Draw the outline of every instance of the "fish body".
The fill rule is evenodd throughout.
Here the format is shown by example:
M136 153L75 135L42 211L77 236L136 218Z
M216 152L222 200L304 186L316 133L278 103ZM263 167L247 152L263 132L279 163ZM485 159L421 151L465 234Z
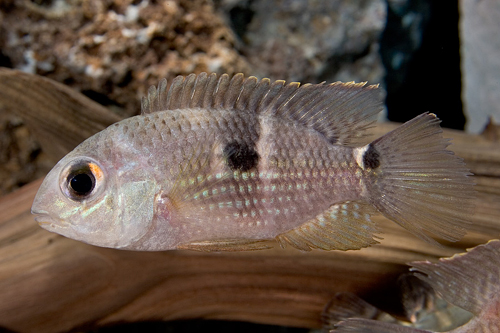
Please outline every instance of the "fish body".
M441 298L430 284L410 273L401 275L398 281L402 303L406 316L410 321L414 327L433 331L444 332L461 326L469 322L472 317L472 313Z
M348 292L338 292L327 305L322 314L323 328L328 331L340 327L341 331L351 329L357 332L367 333L372 332L441 332L454 331L454 329L462 329L473 317L472 313L441 298L430 284L410 273L401 275L398 280L403 308L405 312L407 320L402 321L368 303L356 295ZM432 281L432 285L436 285L437 281ZM446 290L448 294L454 290ZM360 319L364 320L355 322Z
M199 74L175 79L167 93L165 80L156 88L152 87L143 102L141 115L120 121L88 139L60 161L45 179L35 199L32 210L41 226L51 231L98 246L149 251L183 248L199 250L249 250L269 247L267 240L276 239L282 246L289 244L302 250L319 249L357 249L374 244L377 229L369 216L377 210L427 241L434 242L425 232L449 240L458 240L462 235L472 212L473 184L462 161L445 148L449 144L440 135L439 121L434 114L424 114L368 145L355 146L381 108L377 87L351 83L304 85L262 79Z
M424 262L417 262L411 263L411 271L415 271L415 276L427 284L445 301L449 303L446 307L439 306L433 309L424 305L424 316L417 319L413 326L422 327L426 329L405 326L398 324L393 320L387 320L387 315L383 316L381 311L361 300L356 298L350 303L344 301L331 305L333 315L329 316L344 320L334 324L334 329L329 332L390 333L430 333L434 331L441 332L466 333L491 333L500 332L500 240L492 240L486 244L480 245L464 253L441 259L438 263ZM351 315L350 319L338 316L346 314ZM374 312L379 316L368 316Z

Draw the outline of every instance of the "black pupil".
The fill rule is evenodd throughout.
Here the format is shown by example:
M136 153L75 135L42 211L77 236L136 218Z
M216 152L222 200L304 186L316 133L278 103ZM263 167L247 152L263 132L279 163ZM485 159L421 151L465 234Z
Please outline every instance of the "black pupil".
M70 186L71 188L76 194L81 195L86 195L90 193L93 189L94 185L94 182L93 175L85 173L81 173L72 177L70 181Z

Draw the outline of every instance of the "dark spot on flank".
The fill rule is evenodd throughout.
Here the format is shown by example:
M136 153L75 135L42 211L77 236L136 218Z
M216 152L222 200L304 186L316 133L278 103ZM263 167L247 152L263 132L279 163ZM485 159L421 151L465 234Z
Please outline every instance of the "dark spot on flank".
M232 141L225 146L223 150L224 157L226 158L227 164L231 170L247 171L257 166L258 162L259 156L255 149L244 142Z
M365 169L370 168L370 169L374 169L380 166L380 162L379 160L380 156L377 150L371 145L369 145L367 150L366 151L363 156L363 164Z

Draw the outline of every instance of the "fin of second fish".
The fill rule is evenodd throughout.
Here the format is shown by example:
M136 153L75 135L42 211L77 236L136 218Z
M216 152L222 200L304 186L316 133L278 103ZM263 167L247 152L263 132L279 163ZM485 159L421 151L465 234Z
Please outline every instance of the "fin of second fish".
M500 240L495 240L474 248L463 254L457 254L450 258L440 259L439 263L421 262L412 263L411 271L416 271L415 275L428 283L446 300L474 314L476 316L461 328L460 332L500 332Z
M451 330L463 325L469 321L472 317L471 313L461 308L446 301L435 293L437 292L426 282L410 273L401 275L398 281L403 307L407 317L415 328L432 330L441 332Z
M372 182L369 190L371 194L370 202L383 214L427 242L438 245L427 233L449 241L456 241L462 238L473 214L475 192L473 188L474 183L464 161L445 148L449 145L449 140L442 137L442 130L439 125L440 121L434 114L424 113L362 148L357 160L360 167L372 169Z
M311 249L334 250L347 250L358 249L378 243L374 238L374 234L378 232L374 222L370 218L370 213L374 212L373 208L365 202L346 202L333 205L326 211L320 214L315 218L305 223L298 227L277 236L276 239L282 247L289 244L303 251L310 251Z
M430 333L430 331L413 328L399 325L394 323L390 323L358 318L352 318L345 321L340 322L331 332L340 333Z
M398 322L396 319L387 313L380 310L374 306L368 303L356 295L348 292L338 292L327 305L322 314L322 319L325 328L333 328L339 322L351 318L363 318L377 320L387 322Z
M410 273L405 273L398 278L398 285L400 289L401 300L405 311L406 317L410 322L415 323L418 321L421 316L436 310L437 306L438 297L435 292L429 284L416 277Z
M476 315L464 325L449 332L458 333L483 333L500 332L500 245L500 240L494 240L478 246L465 253L457 254L450 258L440 259L439 263L421 262L413 262L411 270L416 271L415 275L425 281L447 301ZM344 333L348 332L371 333L423 333L428 331L366 319L352 318L339 323L332 332Z

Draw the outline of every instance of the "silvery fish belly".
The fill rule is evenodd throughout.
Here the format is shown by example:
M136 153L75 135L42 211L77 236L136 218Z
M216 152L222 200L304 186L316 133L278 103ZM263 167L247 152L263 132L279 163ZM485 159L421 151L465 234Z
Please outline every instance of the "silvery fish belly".
M167 91L165 79L157 87L151 87L147 98L142 100L142 114L119 122L88 139L61 160L46 177L31 208L36 220L42 227L65 236L99 246L137 250L195 249L209 251L266 249L274 239L282 246L289 244L301 250L320 249L359 249L376 243L377 226L370 219L371 214L379 212L428 242L435 243L433 236L453 241L463 236L473 210L474 186L463 162L446 149L448 141L442 138L438 117L425 113L369 144L360 144L375 116L382 108L377 86L351 83L311 84L288 83L264 79L210 75L204 74L176 78Z

